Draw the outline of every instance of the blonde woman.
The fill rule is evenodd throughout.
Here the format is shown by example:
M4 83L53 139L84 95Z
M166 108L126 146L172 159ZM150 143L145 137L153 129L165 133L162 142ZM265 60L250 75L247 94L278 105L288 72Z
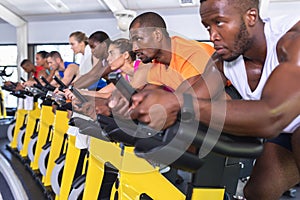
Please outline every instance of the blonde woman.
M71 45L71 49L72 49L75 55L82 54L81 61L80 59L79 66L79 76L84 74L91 70L93 65L92 62L93 64L92 59L93 61L91 50L88 44L88 38L85 33L78 31L74 32L69 35L69 44Z

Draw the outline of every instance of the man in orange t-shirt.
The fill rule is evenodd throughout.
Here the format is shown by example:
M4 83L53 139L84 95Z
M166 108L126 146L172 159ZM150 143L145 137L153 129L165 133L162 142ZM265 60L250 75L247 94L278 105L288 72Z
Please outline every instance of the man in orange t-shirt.
M202 73L210 57L214 51L213 47L207 44L185 39L181 37L177 36L170 37L166 29L166 24L161 16L153 12L146 12L136 17L130 25L130 37L133 44L133 50L141 60L144 63L148 63L152 62L153 66L148 74L147 82L149 83L146 88L161 86L167 88L172 91L176 90L182 82L198 75Z
M147 76L147 83L143 89L144 90L151 90L159 88L162 88L173 93L176 90L182 90L182 82L188 82L183 87L194 84L198 77L203 72L206 65L214 51L213 47L208 44L197 42L198 41L189 40L176 36L170 37L167 31L165 22L159 14L152 12L146 12L136 17L131 23L129 28L130 36L133 46L133 50L139 59L144 63L151 63L152 65ZM116 113L120 115L128 116L128 105L122 103L120 95L113 95L109 102L109 107Z
M139 59L144 63L153 63L148 73L147 80L147 84L142 90L152 90L160 87L171 92L176 91L183 81L187 81L191 84L193 84L197 76L203 73L206 65L214 51L213 47L206 44L191 40L188 40L178 36L170 37L167 31L165 22L161 16L153 12L146 12L136 17L129 26L130 36L133 46L133 50ZM129 114L128 105L122 104L122 100L116 95L110 99L109 106L113 109L114 113L122 114L128 117ZM152 110L155 114L155 110L160 108L157 107ZM158 112L159 114L163 114L162 112Z
M210 56L214 51L213 47L207 44L191 40L187 40L181 37L175 36L170 38L171 40L171 48L170 52L165 53L171 53L171 59L168 64L163 63L159 62L155 59L153 61L153 65L151 68L147 78L148 83L151 84L161 86L168 88L172 91L176 90L183 81L202 73Z

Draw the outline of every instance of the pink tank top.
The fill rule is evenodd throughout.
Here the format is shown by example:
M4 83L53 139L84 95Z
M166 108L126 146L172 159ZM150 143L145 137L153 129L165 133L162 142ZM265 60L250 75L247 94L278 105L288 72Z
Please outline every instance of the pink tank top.
M134 72L136 72L138 68L141 61L140 60L136 60L134 63ZM130 79L127 73L125 76L125 78L129 83L130 81Z

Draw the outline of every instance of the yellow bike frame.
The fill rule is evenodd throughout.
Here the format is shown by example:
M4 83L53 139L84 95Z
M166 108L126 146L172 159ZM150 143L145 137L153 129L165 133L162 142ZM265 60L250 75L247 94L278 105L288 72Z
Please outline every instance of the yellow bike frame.
M67 132L68 128L68 124L67 111L57 109L56 112L54 122L54 126L53 137L51 142L51 146L47 167L46 174L42 179L43 182L45 187L50 186L51 184L51 174L53 169L55 165L55 160L59 157L63 142L64 138L64 134Z
M42 105L40 117L40 123L38 131L38 138L36 143L36 147L34 155L34 159L33 162L30 163L30 168L31 166L32 170L37 170L38 168L38 162L42 149L43 146L46 142L48 135L50 126L53 124L54 120L54 114L52 111L52 106L50 105Z
M34 102L34 106L33 110L28 111L27 114L27 122L25 134L24 138L23 147L20 152L20 154L22 157L26 157L28 153L28 145L31 137L34 131L35 123L36 125L36 120L39 119L41 110L40 109L37 102Z

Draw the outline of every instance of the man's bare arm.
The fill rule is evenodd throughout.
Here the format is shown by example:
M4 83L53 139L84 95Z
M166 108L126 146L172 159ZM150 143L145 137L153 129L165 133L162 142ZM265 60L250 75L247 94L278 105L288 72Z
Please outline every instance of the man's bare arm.
M226 83L226 79L223 74L219 69L219 64L214 63L218 61L218 57L209 61L203 74L189 78L180 85L174 93L155 88L149 88L150 86L145 87L142 91L132 97L133 103L132 110L131 114L132 118L137 119L145 123L149 123L149 126L158 129L162 127L166 128L173 124L177 118L178 112L180 112L180 109L183 104L183 100L182 93L190 93L192 96L207 99L219 97L223 94L225 100L225 94L224 87ZM150 110L153 105L161 105L160 110L163 110L164 114L163 113L155 115L153 106L152 112L155 118L150 116ZM195 110L198 110L198 107L195 102ZM161 123L164 123L163 127Z
M75 75L76 76L77 76L79 72L79 66L76 64L69 64L67 68L65 69L64 76L61 80L65 85L69 85L72 81Z
M280 63L278 67L273 71L265 85L262 95L261 100L253 101L247 101L241 100L222 102L215 102L212 104L208 100L198 99L197 105L200 105L200 121L220 128L220 124L222 124L222 115L217 112L212 112L212 107L221 109L220 108L222 104L226 103L226 114L225 123L223 129L228 132L238 135L256 136L266 138L276 137L292 120L300 114L299 101L300 103L300 90L299 86L300 82L300 29L297 30L299 31L289 32L280 41L277 46L278 56ZM214 120L210 120L212 116Z
M67 68L66 68L64 72L64 76L61 80L65 85L69 85L71 82L74 76L78 76L77 75L79 72L79 66L76 64L69 64ZM49 83L55 87L57 87L60 85L54 80L51 81L53 82Z
M40 82L43 83L43 82L40 77L43 76L43 77L47 77L48 76L45 69L42 70L41 69L38 73L37 77Z
M58 70L56 69L51 69L49 74L46 78L47 81L50 82L53 80L53 76L54 76L56 71Z
M102 59L100 59L96 65L87 73L83 75L82 75L74 82L74 86L77 88L81 89L82 88L86 88L88 87L97 81L102 77L107 75L110 71L110 68L107 66L103 66Z

